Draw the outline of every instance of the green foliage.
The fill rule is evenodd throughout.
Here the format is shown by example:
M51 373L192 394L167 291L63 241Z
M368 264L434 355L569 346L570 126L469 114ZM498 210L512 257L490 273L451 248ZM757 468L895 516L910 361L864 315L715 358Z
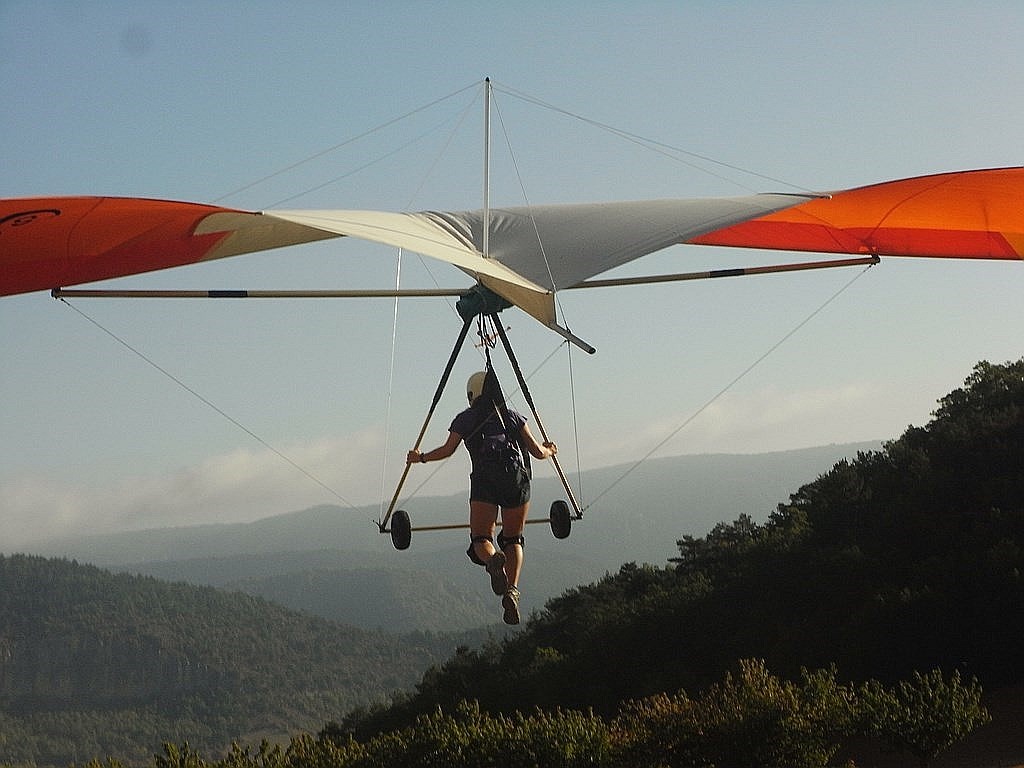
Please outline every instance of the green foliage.
M453 715L440 710L419 717L411 727L376 737L367 744L365 758L356 763L361 768L380 768L397 765L436 766L440 768L455 765L467 768L538 768L545 766L568 768L606 764L610 749L608 730L603 720L593 715L570 711L536 712L531 716L520 714L491 716L482 711L477 703L460 703Z
M624 705L613 726L620 743L620 759L626 764L650 766L732 766L736 768L785 768L825 766L838 749L838 740L851 728L855 703L849 689L836 682L834 670L802 673L802 685L784 681L768 672L762 660L743 660L736 675L728 673L723 683L713 685L695 700L681 692L673 696L662 694Z
M535 712L530 715L494 716L484 713L476 702L460 702L451 713L440 710L421 716L410 726L378 735L363 743L350 738L314 738L307 734L293 737L286 749L264 742L256 749L233 746L225 758L208 762L188 746L165 745L164 754L154 759L153 768L392 768L396 766L483 768L569 768L611 765L612 747L609 729L602 719L591 714L571 711Z
M912 681L902 681L890 689L873 679L858 690L865 732L902 751L907 751L917 757L922 768L933 758L991 719L987 710L981 703L981 688L976 679L963 683L958 672L954 672L947 681L939 668L923 675L915 671Z
M394 766L482 768L738 768L823 768L836 755L839 741L849 733L871 733L887 740L896 732L930 754L960 738L981 722L977 685L961 686L956 676L948 683L937 673L920 676L891 690L874 681L861 687L860 699L851 687L837 683L834 669L801 672L799 684L772 675L762 660L742 660L736 669L693 699L682 691L672 695L664 693L622 704L614 718L606 720L589 711L535 709L532 713L489 714L476 702L459 702L451 711L440 707L402 728L386 731L362 741L337 732L294 736L286 747L263 741L257 748L234 745L222 759L207 760L188 744L164 744L163 753L153 757L152 768L390 768ZM113 759L105 765L93 760L89 768L123 768Z
M167 742L164 746L164 754L156 756L154 763L154 768L204 768L205 762L199 753L192 750L186 741L181 747Z

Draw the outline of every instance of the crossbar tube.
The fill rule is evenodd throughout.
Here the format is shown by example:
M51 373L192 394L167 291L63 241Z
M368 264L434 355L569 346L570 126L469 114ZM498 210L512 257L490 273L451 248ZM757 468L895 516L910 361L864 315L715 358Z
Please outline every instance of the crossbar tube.
M567 287L567 289L594 288L652 284L670 282L768 274L840 267L878 264L881 258L876 255L847 259L807 262L728 269L627 278L589 280Z
M55 298L154 298L158 299L251 298L281 299L302 298L399 298L464 296L466 289L427 288L422 289L274 290L160 290L138 289L73 289L55 288L50 293ZM866 257L760 266L636 277L587 280L565 288L570 289L613 287L779 273L841 267L878 264L881 260L876 254ZM552 324L551 328L569 340L592 352L591 348L559 326Z
M145 298L168 299L197 299L218 298L241 299L247 298L272 299L312 298L316 299L333 298L391 298L446 297L462 296L467 289L400 289L302 290L155 290L139 289L135 290L119 289L70 289L56 288L51 291L52 298Z
M438 531L464 529L470 528L469 523L456 523L454 524L442 524L422 526L414 526L409 529L413 532L428 531ZM550 518L530 518L523 522L528 525L533 524L551 523ZM383 533L390 533L390 528L380 531Z

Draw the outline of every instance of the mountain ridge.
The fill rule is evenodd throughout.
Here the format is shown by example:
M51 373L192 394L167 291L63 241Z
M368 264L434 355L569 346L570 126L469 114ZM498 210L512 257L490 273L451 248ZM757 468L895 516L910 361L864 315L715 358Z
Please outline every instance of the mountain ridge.
M243 590L326 618L366 628L389 627L395 632L466 630L486 625L501 631L500 619L480 572L464 557L464 532L414 533L411 549L399 553L369 520L377 515L376 508L347 509L325 504L244 523L217 523L105 534L39 543L33 553L71 558L116 570L152 575L162 579ZM525 612L538 609L568 588L597 580L627 562L663 562L676 554L675 541L685 535L699 535L720 522L745 514L761 521L789 495L840 460L876 448L882 443L873 441L755 454L709 454L651 459L640 464L611 466L583 472L581 487L603 489L566 540L555 540L545 524L527 527L526 563L522 583ZM406 503L415 524L462 522L466 503L464 495L417 498ZM535 482L532 518L546 517L546 503L562 493L553 477L539 477ZM316 583L322 599L315 604L301 584ZM403 596L418 589L423 605L410 604ZM366 570L379 572L377 579L366 579Z
M106 565L123 564L125 556L135 560L161 560L118 554L148 540L150 549L157 552L170 540L186 541L198 552L216 547L219 554L269 551L256 536L276 532L310 544L275 549L319 549L326 541L369 545L376 551L381 540L374 521L379 511L372 505L345 508L328 503L293 511L274 514L239 523L213 522L40 539L18 547L19 551L44 554L71 555L81 551ZM780 473L769 489L756 494L773 504L785 500L777 496L797 490L796 486L810 481L808 470L826 472L837 459L854 457L860 451L877 450L883 443L877 440L817 446L761 453L707 453L658 458L585 470L578 485L588 488L595 486L603 488L595 502L580 501L586 507L601 501L601 510L626 497L631 490L641 498L649 496L652 482L677 484L699 478L701 473L712 469L718 478L723 472L745 476L742 490L757 483L750 482L749 473L757 470L763 475L768 469ZM415 499L404 503L419 506L427 517L445 513L461 522L466 504L464 493ZM553 476L535 478L532 517L539 517L543 505L539 500L562 495L562 490ZM716 497L724 490L709 482L700 482L697 487L714 490ZM698 523L712 525L726 518L703 516ZM338 524L344 524L346 540L339 539ZM235 546L225 546L226 537L235 542ZM296 536L297 523L301 523L301 536ZM770 507L754 518L770 514ZM705 499L708 495L700 493L692 498ZM353 518L366 523L352 526ZM656 492L666 493L662 486Z

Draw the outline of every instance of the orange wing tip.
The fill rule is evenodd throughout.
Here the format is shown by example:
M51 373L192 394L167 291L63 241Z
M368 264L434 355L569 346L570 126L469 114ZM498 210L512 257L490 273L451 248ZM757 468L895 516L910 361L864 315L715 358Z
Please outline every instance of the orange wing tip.
M816 199L697 237L689 242L699 244L837 253L963 258L1020 259L1024 254L1024 169L1019 167L938 174L888 182L834 193L831 197Z
M0 205L0 296L89 282L194 263L203 259L229 232L223 231L196 235L198 225L210 214L230 212L227 208L202 204L135 198L93 197L53 197L1 200Z

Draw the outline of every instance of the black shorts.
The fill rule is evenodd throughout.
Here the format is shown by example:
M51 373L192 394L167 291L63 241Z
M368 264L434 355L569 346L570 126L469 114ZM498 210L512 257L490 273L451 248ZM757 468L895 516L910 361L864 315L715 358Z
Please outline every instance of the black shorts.
M530 478L525 469L518 465L508 465L501 463L490 464L481 462L475 467L471 475L470 501L477 501L497 505L503 508L514 508L524 505L530 500Z

